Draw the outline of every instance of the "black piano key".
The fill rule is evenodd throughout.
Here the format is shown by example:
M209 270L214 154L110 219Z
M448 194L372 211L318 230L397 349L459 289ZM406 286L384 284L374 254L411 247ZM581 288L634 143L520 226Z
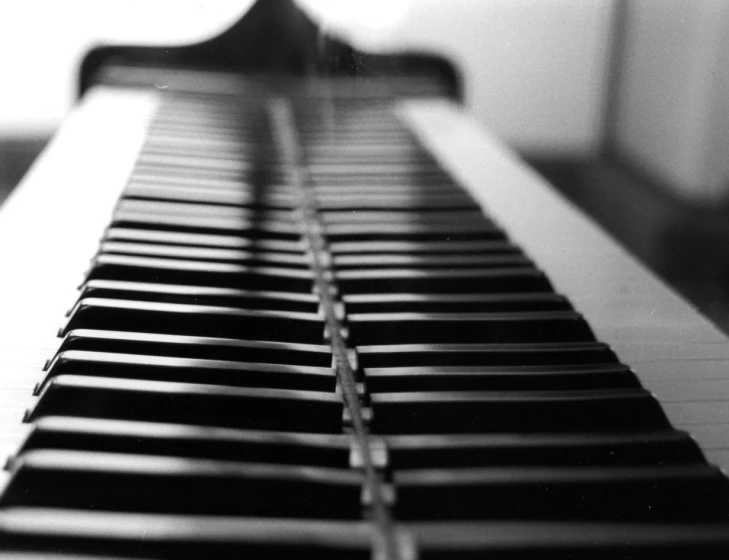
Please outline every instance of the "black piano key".
M275 168L280 167L281 161L275 153L265 154L263 150L272 151L272 146L263 144L259 142L223 141L214 142L202 139L195 141L195 138L169 137L165 140L152 137L145 141L143 152L144 156L161 157L173 157L177 158L191 156L200 157L206 160L214 160L219 159L224 165L229 161L235 159L249 163L253 163L256 168L271 166Z
M33 421L46 416L66 416L152 422L176 423L218 427L321 433L341 433L343 408L341 397L335 394L274 389L244 388L194 384L63 375L53 379L46 384L35 406L28 412L27 419Z
M257 221L275 223L294 223L298 218L298 214L291 211L264 211L207 203L204 198L194 203L162 201L138 200L130 200L123 197L117 204L114 214L135 213L175 216L187 218L199 217L205 219L211 218L223 220Z
M298 365L272 364L212 359L188 358L73 350L59 352L50 364L40 389L52 379L60 375L67 374L113 378L152 380L240 387L257 387L334 392L336 385L336 374L332 368Z
M375 163L367 163L351 161L347 162L339 161L332 163L323 163L307 162L307 168L314 177L327 177L343 175L348 176L364 175L373 176L382 176L390 180L394 177L410 177L423 175L428 176L439 175L442 170L432 161L425 161L416 166L379 160ZM379 139L380 132L374 135Z
M534 559L559 560L582 558L593 560L664 560L670 558L700 558L708 560L721 560L729 551L729 534L724 523L649 523L566 521L486 521L480 522L459 520L448 522L414 522L404 525L417 539L420 558L424 560L472 560L484 558L497 558L505 560L530 560Z
M123 193L125 199L135 200L181 201L194 203L203 200L215 204L257 209L291 209L295 206L297 201L294 196L283 193L263 193L259 194L252 190L243 192L239 189L233 190L222 188L218 189L181 185L170 186L157 184L149 184L140 180L129 183Z
M489 222L478 209L463 211L442 211L418 212L411 208L403 210L394 209L375 211L370 210L344 211L336 211L328 210L319 212L320 220L327 227L337 225L360 225L369 224L376 227L380 225L389 224L396 225L401 224L446 226L454 224L475 226Z
M346 211L355 212L371 210L378 210L395 208L405 208L415 211L440 211L444 209L453 210L470 210L478 208L472 200L466 196L421 191L414 195L392 191L385 193L379 193L375 196L362 193L358 193L354 190L336 193L323 191L319 189L316 196L318 207L325 211Z
M310 292L314 283L311 271L295 268L253 266L231 263L143 257L120 255L100 254L93 260L93 266L87 275L86 280L102 279L138 282L155 282L171 284L214 286L228 287L242 289L253 289Z
M529 292L552 291L551 285L542 271L531 267L495 268L477 268L466 270L425 270L407 269L373 270L346 270L337 272L337 282L343 293L383 293L406 292L417 293L421 292L444 293L479 292Z
M177 303L227 307L243 309L254 309L288 311L295 311L307 313L316 313L319 307L318 297L311 293L240 290L242 289L207 286L192 286L172 284L148 283L107 280L89 280L81 286L79 300L86 298L98 298L169 303Z
M18 450L17 456L34 449L60 449L146 455L156 455L251 462L325 466L339 468L349 468L352 441L350 436L327 434L308 434L289 432L272 432L173 424L52 416L38 419L33 425L29 434Z
M269 152L274 149L270 134L262 129L264 135L251 134L250 122L254 117L249 120L245 128L240 121L230 120L226 123L212 122L208 116L203 117L188 115L184 115L179 111L175 111L174 116L170 114L169 119L165 120L160 113L149 126L147 136L149 140L159 140L172 136L177 139L224 143L240 141L248 142L249 149L256 149L256 156L263 151ZM158 166L148 165L153 169ZM245 134L241 133L245 130Z
M573 342L594 340L594 335L580 314L572 311L449 314L443 313L386 313L348 314L351 343L361 345L424 343L479 343L540 342Z
M379 393L370 396L373 416L372 432L386 434L470 433L517 432L562 432L569 431L622 432L636 430L655 430L668 428L669 424L658 402L646 390L631 388L627 389L567 391L542 391L422 392Z
M257 167L251 166L240 169L217 169L193 166L187 167L174 164L164 165L153 165L149 163L140 163L135 166L135 171L143 175L163 175L169 177L188 177L206 179L240 180L248 182L255 180L256 176L260 174L264 170L269 180L277 183L283 180L285 176L281 169L272 168L267 166Z
M400 294L342 294L341 298L345 305L348 313L384 313L407 312L435 313L440 312L465 313L529 311L551 311L572 310L571 305L565 296L547 292L531 293L473 294L466 293L454 294L404 293Z
M114 331L79 329L68 332L59 346L59 352L74 350L166 356L185 358L227 360L327 367L331 365L332 355L330 346L243 340L227 338L197 337Z
M160 231L151 229L137 228L109 227L103 238L108 241L120 241L127 242L178 245L194 247L206 247L250 250L274 251L301 255L305 249L300 239L283 240L277 239L255 239L243 237L239 235L226 235L204 234L174 231Z
M86 298L79 301L69 316L66 324L60 331L61 337L75 329L91 329L116 330L136 332L143 328L145 332L223 338L281 341L318 344L323 341L323 323L320 317L314 314L284 311L249 310L224 307L160 303L140 301Z
M372 198L383 196L408 197L411 201L420 198L462 199L473 204L473 199L462 190L437 177L430 177L410 178L405 176L393 177L386 180L371 180L371 178L342 175L338 177L324 177L314 178L312 189L317 196L354 196Z
M34 450L21 455L13 462L11 479L0 498L2 506L54 507L117 511L315 518L358 519L361 514L360 499L364 476L357 471L322 467L250 463L201 459L57 450Z
M584 433L580 432L551 434L531 433L517 433L386 436L386 441L391 468L396 472L401 469L413 469L491 466L612 466L681 464L704 463L704 457L697 444L687 433L674 430L619 433Z
M179 187L185 192L191 189L214 193L225 192L237 195L251 193L264 195L281 196L298 201L297 188L282 181L270 181L271 177L260 176L251 181L210 177L199 177L179 175L171 176L160 173L135 170L123 192L132 192L137 188L158 187L173 192ZM265 191L261 188L265 184Z
M533 266L532 261L525 257L516 253L500 255L488 254L483 255L463 253L444 256L440 255L403 255L381 254L343 255L334 257L333 264L337 270L383 268L435 269L440 268L450 269L455 268L488 268Z
M460 366L553 365L617 363L617 358L608 345L597 342L575 342L569 343L497 344L422 344L359 346L357 348L360 364L364 367L452 366Z
M397 190L401 187L411 187L411 191L417 189L417 192L431 190L443 190L444 185L447 185L442 176L430 172L416 173L412 172L390 173L375 174L363 170L358 172L346 173L323 173L311 174L312 179L317 186L317 190L326 191L327 186L332 190L337 188L370 193L370 187L378 188L384 185L384 189L391 190Z
M718 468L709 465L693 464L664 466L527 468L522 467L406 470L393 474L397 495L395 514L399 519L522 519L638 521L712 521L727 520L728 483Z
M458 241L454 240L442 241L393 241L389 240L371 241L333 242L329 244L329 248L335 258L339 255L365 255L369 254L416 255L445 255L477 253L492 253L496 254L519 253L519 248L508 241L504 240L478 240Z
M593 364L595 365L527 366L496 367L478 366L442 367L365 368L364 373L368 390L373 393L428 391L480 391L521 390L567 390L640 387L640 382L636 376L628 367L621 364Z
M332 519L278 519L274 518L136 513L53 508L10 507L0 511L0 550L8 559L39 560L72 560L109 558L110 551L125 558L214 558L224 560L251 558L266 560L299 560L303 558L316 558L324 560L369 560L372 556L372 530L367 522ZM75 556L58 556L52 554L60 550Z
M227 173L242 173L249 172L261 167L262 161L248 161L240 156L236 158L226 157L221 154L213 156L196 153L178 154L165 154L151 152L147 150L143 150L137 159L136 166L139 170L151 167L157 169L198 172L198 171L209 170L214 174ZM265 166L268 170L272 171L281 169L275 160L268 160Z
M273 239L293 241L299 241L301 234L299 224L284 222L272 222L258 221L254 219L247 220L241 219L193 216L117 211L114 216L112 227L119 228L133 228L201 234L228 235L242 235L256 239Z
M496 240L505 238L504 233L494 226L484 222L475 224L437 224L429 225L413 223L381 224L372 226L351 224L335 224L326 226L326 235L332 242L393 240L404 241L445 241L452 240L456 241L471 240Z
M274 266L308 269L310 265L305 255L277 252L251 251L245 251L230 249L192 247L146 243L136 243L112 241L106 241L101 243L99 250L101 254L138 256L187 260L195 260L255 265L267 267Z

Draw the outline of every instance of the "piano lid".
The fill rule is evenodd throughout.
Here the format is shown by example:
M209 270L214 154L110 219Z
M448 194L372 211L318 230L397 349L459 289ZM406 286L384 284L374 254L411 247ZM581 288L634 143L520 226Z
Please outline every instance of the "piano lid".
M399 77L421 78L435 82L441 95L462 100L462 82L459 72L451 62L439 55L409 52L378 54L361 51L329 35L300 8L294 0L257 0L250 10L228 29L213 38L189 45L168 47L152 46L101 46L90 51L83 60L80 72L79 91L82 96L95 82L115 83L115 74L108 71L112 68L126 67L143 68L148 71L135 76L135 85L154 86L158 72L182 70L199 70L240 74L351 77Z

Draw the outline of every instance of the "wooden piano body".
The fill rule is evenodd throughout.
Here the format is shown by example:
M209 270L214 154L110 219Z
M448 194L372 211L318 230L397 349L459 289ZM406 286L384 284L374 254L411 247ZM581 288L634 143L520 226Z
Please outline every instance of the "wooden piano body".
M150 60L144 49L100 51L85 62L82 80L83 97L20 187L0 211L0 260L5 264L0 293L0 456L11 458L0 478L0 555L23 558L240 556L275 558L308 556L399 558L481 557L506 558L623 558L724 557L729 548L727 484L720 471L702 462L729 469L729 346L727 338L551 188L502 143L476 124L456 101L458 80L443 62L416 58L414 81L433 71L441 77L441 96L413 98L392 91L404 68L382 60L367 63L391 75L390 85L381 78L356 78L354 89L343 78L241 77L231 71L261 71L247 47L215 65L217 73L169 72L154 65L200 67L215 47L199 59L182 49L172 61ZM321 402L339 401L345 419L338 437L305 435L306 447L346 457L346 469L319 469L302 458L300 471L290 471L299 459L236 462L234 453L258 446L297 446L296 426L264 435L197 427L197 445L204 447L204 433L232 455L226 461L153 449L108 453L103 438L120 429L161 442L190 436L194 429L167 421L75 423L72 419L39 414L37 385L47 386L44 364L56 354L62 339L55 336L89 267L112 216L124 211L117 202L141 163L138 157L156 121L176 98L164 89L139 87L151 77L169 79L170 89L193 89L196 93L180 98L203 112L181 116L225 127L223 120L203 107L222 91L243 93L241 107L264 107L286 181L298 193L294 209L302 217L301 238L313 246L332 229L316 221L321 214L300 130L307 128L305 110L314 110L324 129L307 136L315 140L338 122L322 101L344 97L343 122L347 122L348 100L371 105L380 125L361 126L364 134L407 130L533 261L590 325L596 339L608 344L658 401L673 427L690 433L702 452L675 451L672 464L632 464L630 459L571 465L549 456L549 447L563 435L574 449L581 440L586 457L598 447L630 443L638 454L686 441L680 432L600 428L592 431L575 415L572 430L505 433L497 429L463 435L412 431L407 437L378 423L378 405L390 398L373 388L379 380L354 356L352 338L330 332L347 318L346 290L322 296L343 273L309 254L315 299L330 336L316 344L331 347L334 388ZM341 484L340 494L356 490L361 517L333 514L319 503L281 509L303 514L278 516L275 505L261 505L262 515L210 514L214 497L195 496L199 489L216 488L215 475L223 478L233 496L237 480L258 500L254 482L259 481L261 495L294 501L300 498L291 477L330 477ZM115 510L102 502L106 491L71 477L74 469L91 480L95 474L121 483L117 469L131 477L158 472L160 488L188 483L192 496L165 509ZM541 475L548 490L571 486L567 498L584 490L585 514L545 515L538 506ZM520 449L527 444L543 447L545 456L511 463L501 457L509 446ZM641 483L659 485L672 479L685 480L685 492L643 494ZM435 464L418 463L418 471L398 468L398 455L417 454L420 446ZM636 486L635 512L624 513L623 494L615 480ZM492 504L470 504L463 493L470 479L474 495L500 499ZM205 385L205 391L245 395L246 388ZM267 61L268 66L291 65L294 49ZM323 483L321 501L341 499L328 486ZM498 392L507 400L526 393L514 387ZM303 29L297 11L284 29ZM185 393L183 384L167 383L165 391ZM450 415L470 414L454 400ZM333 69L346 76L354 69L350 62ZM75 432L79 450L63 450ZM251 41L272 48L264 32ZM69 482L80 497L54 487ZM349 50L337 60L361 60ZM41 432L48 443L27 444ZM302 72L310 71L302 59L292 65ZM202 506L198 514L188 510L197 498ZM188 186L196 180L177 175L179 183ZM594 500L605 499L603 519ZM519 499L536 508L533 513L520 507ZM124 72L144 60L144 70ZM104 409L85 416L106 418ZM443 427L457 421L444 415ZM51 505L42 505L44 487ZM152 483L149 496L161 497ZM278 475L282 490L271 487ZM467 459L448 460L448 452ZM288 3L275 3L288 14ZM92 502L95 491L103 506ZM93 380L93 367L83 374ZM666 509L675 498L676 510Z

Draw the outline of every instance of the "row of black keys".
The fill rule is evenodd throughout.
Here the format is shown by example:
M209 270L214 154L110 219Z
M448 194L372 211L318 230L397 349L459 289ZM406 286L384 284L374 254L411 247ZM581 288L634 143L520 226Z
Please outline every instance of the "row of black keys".
M293 296L310 296L312 279L305 267L280 261L294 251L260 250L255 244L299 242L280 220L219 213L220 208L159 206L165 199L152 197L135 207L123 202L103 253L96 259L81 302L70 318L64 350L50 366L38 403L28 416L37 426L13 466L13 479L3 498L3 505L199 514L359 519L369 496L361 474L352 468L352 447L339 434L346 415L327 361L331 359L325 348L300 342L322 344L322 324L313 312L198 305L193 297L257 298L241 290L280 290ZM436 264L420 268L411 260L400 273L382 281L375 251L367 265L337 271L337 282L345 303L350 339L359 346L356 358L369 392L362 395L374 433L488 433L492 435L419 440L401 436L387 440L393 511L397 519L605 519L669 521L717 520L726 517L724 478L705 463L695 445L683 434L672 432L659 407L605 346L594 342L585 324L569 308L543 309L540 305L561 305L544 277L527 262L514 266L473 266L441 276ZM357 226L326 224L334 245L379 242L425 246L451 235L467 243L505 242L497 229L478 220L455 229L430 209L428 219L404 220L397 214L389 230L365 216ZM252 242L251 253L279 259L275 265L233 268L227 259L181 259L172 255L138 256L139 244L153 250L205 247L222 235ZM464 287L483 305L523 306L516 311L446 315L392 315L380 293L415 292L418 305L450 305ZM359 314L351 312L346 296L370 297L380 309ZM516 321L535 325L526 339L509 328ZM238 181L241 169L216 174L215 181ZM201 245L160 242L160 236L172 235ZM176 338L187 333L219 338L204 341ZM176 301L154 302L155 293L180 298ZM524 295L483 296L485 289ZM104 419L141 421L145 424L105 423ZM285 435L280 430L334 435ZM128 239L111 237L131 231L136 250ZM474 329L461 336L464 317ZM507 251L475 258L520 255ZM242 342L242 338L289 342ZM413 338L395 339L403 329ZM240 429L267 430L244 434Z
M279 266L253 267L237 263L176 258L204 236L208 246L198 253L199 258L219 236L206 229L205 216L214 224L222 223L220 212L249 212L251 220L233 216L234 220L250 221L252 230L261 231L254 211L221 205L160 201L133 182L147 163L144 152L130 186L134 199L122 199L110 232L63 334L74 333L49 369L38 411L44 409L67 374L116 378L314 391L334 391L335 378L325 365L300 364L318 353L289 348L276 359L271 348L235 345L237 339L322 343L323 323L315 313L265 308L272 299L301 305L291 298L259 297L259 310L199 304L202 297L244 296L240 287L282 289L289 294L311 294L311 272L290 264L302 254L273 250L265 254ZM609 408L616 402L632 402L652 422L662 425L665 420L630 371L616 363L609 349L594 342L585 322L549 290L547 279L503 239L503 233L471 210L463 210L463 225L489 228L498 239L471 241L502 244L501 248L475 258L519 259L521 266L504 266L498 261L466 272L422 269L412 265L399 271L365 270L337 271L337 282L345 297L357 297L357 281L367 281L371 292L382 291L374 282L385 282L390 292L408 290L427 294L419 303L449 304L448 297L463 305L481 296L483 305L517 306L517 310L480 313L346 313L349 342L361 346L357 356L368 382L364 398L379 419L401 417L399 422L382 422L389 430L428 431L430 414L412 414L413 410L434 406L428 400L475 411L471 414L453 415L453 426L441 421L438 429L452 432L499 428L476 413L484 404L499 397L498 391L514 391L507 400L522 411L556 408L551 402L561 389L570 405L553 418L552 429L567 429L576 409L595 410L595 398ZM143 323L145 333L216 337L183 352L185 338L89 333L87 329L137 332ZM146 176L182 175L179 157L158 154ZM480 296L477 291L529 290L523 295ZM413 239L388 239L389 243L432 245L412 231ZM250 239L236 225L237 238L250 242L284 243L284 239ZM356 229L369 232L381 227L366 215ZM211 174L199 159L181 166ZM470 281L476 294L458 301L457 297ZM290 216L280 222L300 235L299 225ZM594 414L593 429L604 429L605 419ZM142 248L158 253L153 257L135 255ZM439 391L450 390L423 398L422 391ZM481 391L472 395L458 395L457 390ZM450 214L440 224L451 229ZM443 194L454 190L453 185L440 187ZM367 255L370 265L381 255ZM500 368L482 368L486 364L508 366ZM391 214L380 210L375 216Z

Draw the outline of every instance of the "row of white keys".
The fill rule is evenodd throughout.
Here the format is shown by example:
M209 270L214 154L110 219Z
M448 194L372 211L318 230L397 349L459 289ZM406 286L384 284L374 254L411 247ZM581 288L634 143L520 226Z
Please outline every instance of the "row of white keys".
M644 385L656 395L673 425L692 433L710 461L729 471L729 340L713 325L632 257L591 220L564 199L502 143L487 132L456 105L443 101L409 101L399 104L398 112L446 169L471 192L484 208L547 273L556 290L567 295L577 309L585 315L599 340L610 343L621 360L632 367Z

